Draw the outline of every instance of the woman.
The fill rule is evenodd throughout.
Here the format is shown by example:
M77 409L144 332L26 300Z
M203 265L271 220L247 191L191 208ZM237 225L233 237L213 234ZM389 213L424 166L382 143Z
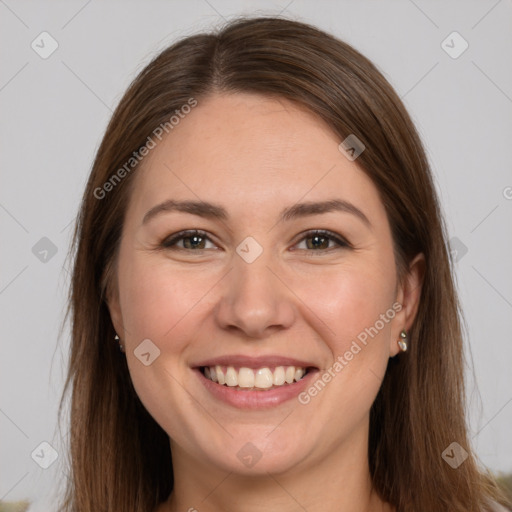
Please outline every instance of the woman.
M462 338L443 221L424 150L411 121L397 95L372 63L346 44L306 24L272 17L233 21L218 33L190 36L162 52L137 77L121 101L107 129L86 188L75 233L75 260L70 301L73 330L71 358L66 388L71 387L71 472L64 510L152 511L209 510L488 511L506 503L490 477L480 472L470 448L464 417Z

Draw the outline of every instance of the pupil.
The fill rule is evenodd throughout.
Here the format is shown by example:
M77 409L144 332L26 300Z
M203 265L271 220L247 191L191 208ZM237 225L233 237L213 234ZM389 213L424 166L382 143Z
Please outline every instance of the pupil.
M202 238L203 237L194 235L195 236L189 236L186 240L190 241L189 242L188 245L189 245L193 248L197 248L201 243Z
M326 241L326 237L316 235L312 237L311 238L312 242L312 246L315 248L322 247L320 246L325 246L325 243L320 242L322 241L324 242Z

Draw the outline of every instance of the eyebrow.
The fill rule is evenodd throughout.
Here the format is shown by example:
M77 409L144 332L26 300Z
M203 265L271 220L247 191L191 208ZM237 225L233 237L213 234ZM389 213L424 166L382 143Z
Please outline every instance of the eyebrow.
M279 221L288 221L297 218L313 215L338 211L352 214L359 218L365 225L371 229L372 225L367 217L361 210L351 203L345 200L339 199L334 199L326 201L298 203L290 207L283 209L279 217ZM145 224L158 215L165 212L182 212L191 214L210 219L226 221L229 217L228 213L222 206L212 203L204 201L190 201L192 200L179 201L170 199L163 202L151 208L144 216L142 224Z

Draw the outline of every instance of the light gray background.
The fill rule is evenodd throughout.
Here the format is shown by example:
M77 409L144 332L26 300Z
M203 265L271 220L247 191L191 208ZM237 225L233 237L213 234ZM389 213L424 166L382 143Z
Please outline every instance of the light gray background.
M471 426L473 444L482 461L494 471L512 471L512 382L510 369L512 358L512 236L512 191L511 152L512 134L511 1L340 1L314 0L253 1L217 0L130 2L37 2L0 0L0 43L3 50L0 80L2 175L0 194L1 251L0 298L2 325L0 420L1 439L0 500L30 499L36 502L30 510L50 510L43 496L63 480L62 469L66 454L56 428L58 400L61 392L69 341L68 328L58 340L69 280L65 258L79 201L97 148L111 114L126 87L153 55L179 38L216 25L238 14L278 14L312 23L349 42L375 62L398 91L416 123L428 151L450 233L468 248L457 264L457 280L467 320L475 377L470 372ZM31 452L43 441L48 441L60 453L57 462L44 471L31 459ZM58 43L58 49L45 61L30 46L42 31L48 31ZM453 60L440 45L455 30L470 44L468 50ZM31 249L43 237L48 237L59 251L44 264Z

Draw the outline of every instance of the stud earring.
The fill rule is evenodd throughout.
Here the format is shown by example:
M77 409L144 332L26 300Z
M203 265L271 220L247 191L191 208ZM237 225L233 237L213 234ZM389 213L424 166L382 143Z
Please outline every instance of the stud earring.
M114 338L118 343L119 347L119 350L123 353L125 352L124 347L118 335L116 334Z
M408 347L407 340L407 333L404 328L400 333L400 337L398 341L397 342L402 352L406 352Z

